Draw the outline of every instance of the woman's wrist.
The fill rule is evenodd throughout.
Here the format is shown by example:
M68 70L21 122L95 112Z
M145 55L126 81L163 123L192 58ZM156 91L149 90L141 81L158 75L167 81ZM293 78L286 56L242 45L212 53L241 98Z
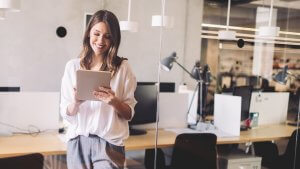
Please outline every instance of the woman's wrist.
M117 97L113 97L108 103L110 105L114 107L118 105L120 102L118 98Z

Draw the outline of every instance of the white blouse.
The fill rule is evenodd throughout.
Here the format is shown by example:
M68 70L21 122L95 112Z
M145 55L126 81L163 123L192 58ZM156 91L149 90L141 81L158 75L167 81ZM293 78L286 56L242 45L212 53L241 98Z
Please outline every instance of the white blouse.
M110 143L115 145L122 146L124 145L123 141L129 136L128 120L122 118L118 116L113 107L107 104L100 101L87 101L83 102L80 106L77 114L73 116L66 115L68 105L74 102L74 95L73 88L76 87L76 72L80 67L80 58L70 60L66 65L64 74L62 79L61 90L61 95L60 112L63 118L69 123L68 128L67 135L66 133L67 140L74 138L79 135L87 136L90 134L96 135L104 139ZM123 61L119 69L116 73L112 78L110 84L111 89L115 92L115 94L120 100L129 105L132 114L131 117L133 117L134 113L134 107L137 102L134 97L134 92L136 88L136 78L131 69L127 60L123 60Z

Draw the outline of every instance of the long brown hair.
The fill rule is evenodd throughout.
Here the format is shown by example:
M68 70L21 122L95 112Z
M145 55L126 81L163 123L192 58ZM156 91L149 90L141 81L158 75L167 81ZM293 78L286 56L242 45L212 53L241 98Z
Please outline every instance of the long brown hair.
M100 22L104 22L107 26L109 32L111 36L110 41L111 41L111 45L103 59L103 63L100 69L102 71L109 71L113 73L113 75L114 75L120 66L122 61L124 59L117 56L119 45L120 45L121 37L119 22L117 18L112 12L105 10L99 10L92 16L86 28L83 40L83 48L80 54L80 64L81 68L88 70L92 69L91 68L92 59L93 55L93 51L90 45L90 32L93 26L98 23Z

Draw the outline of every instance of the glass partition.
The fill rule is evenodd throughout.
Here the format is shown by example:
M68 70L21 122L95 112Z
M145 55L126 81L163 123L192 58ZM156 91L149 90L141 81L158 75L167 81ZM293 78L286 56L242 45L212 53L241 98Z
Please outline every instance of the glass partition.
M197 92L198 88L198 82L195 78L191 77L192 71L195 65L203 67L205 63L200 59L201 53L201 28L203 1L195 0L181 1L183 0L161 0L163 7L163 23L161 39L161 48L160 55L161 65L159 73L160 89L158 107L159 120L157 125L158 129L157 155L156 162L157 168L162 168L162 163L167 166L174 168L177 162L182 161L174 156L174 145L176 137L187 129L188 125L195 127L200 116L197 114L198 96Z
M257 132L267 126L272 126L279 125L287 131L281 134L279 130L274 130L272 136L277 136L272 139L257 143L254 140L252 153L262 157L262 166L269 168L276 166L280 168L298 168L299 156L297 150L299 151L298 134L295 130L298 128L299 106L298 82L299 40L299 34L298 23L295 19L299 17L299 2L269 0L259 1L231 1L230 9L228 13L228 1L223 1L205 0L203 10L201 57L210 65L211 71L216 78L214 89L215 93L230 93L234 92L235 88L241 86L251 86L253 90L249 112L250 116L246 123L253 125L251 131ZM234 35L230 32L220 35L220 31L226 31L234 31ZM261 148L265 148L266 153L261 153ZM274 164L275 158L278 159L278 163ZM239 146L248 150L247 147ZM279 135L286 136L278 138ZM290 158L290 160L283 160L286 158ZM266 130L265 135L269 134ZM273 147L268 150L267 147ZM257 118L253 118L255 114Z
M129 7L128 1L118 0L113 1L107 1L106 9L115 12L121 21L126 21L137 22L138 26L138 30L136 32L128 31L122 31L122 41L119 52L119 56L127 57L129 62L136 77L137 83L137 87L135 93L135 98L137 101L135 108L135 113L132 120L129 122L130 134L129 138L125 141L126 157L126 168L153 168L155 161L155 145L156 133L155 131L157 119L158 91L158 87L156 83L158 80L158 65L160 50L160 37L161 35L159 27L152 27L152 20L153 15L161 15L161 0L147 1L141 1L131 0L131 7ZM131 9L130 20L128 10ZM122 10L118 10L121 6Z

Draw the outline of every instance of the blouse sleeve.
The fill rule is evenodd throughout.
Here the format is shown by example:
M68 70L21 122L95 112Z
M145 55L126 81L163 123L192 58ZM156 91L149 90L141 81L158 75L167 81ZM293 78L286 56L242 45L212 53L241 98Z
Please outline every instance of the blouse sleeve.
M66 65L64 73L62 80L61 87L61 96L60 109L60 113L63 119L67 121L68 123L73 124L73 125L77 123L77 115L71 116L67 115L67 109L68 105L72 103L74 99L73 88L74 87L72 84L72 62L69 61Z
M134 114L135 113L134 108L137 102L134 97L134 93L136 89L137 84L135 75L133 73L130 66L129 65L127 61L124 61L126 65L126 70L124 82L124 92L123 99L124 103L128 104L128 105L131 109L131 119L129 121L133 118Z

